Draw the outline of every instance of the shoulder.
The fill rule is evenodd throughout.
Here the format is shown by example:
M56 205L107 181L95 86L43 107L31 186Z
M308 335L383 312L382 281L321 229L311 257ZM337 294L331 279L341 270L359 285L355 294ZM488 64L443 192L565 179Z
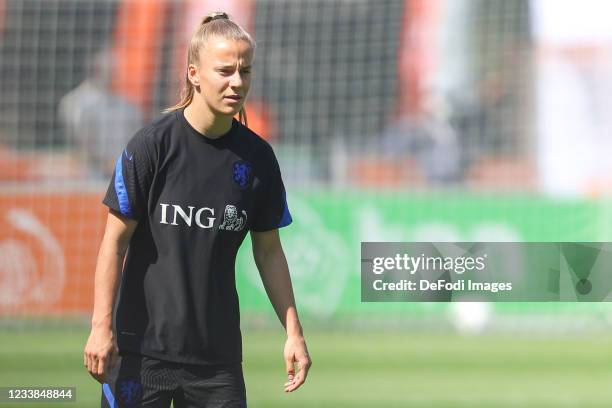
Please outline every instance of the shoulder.
M164 141L169 138L176 122L176 112L170 112L162 114L138 130L128 144L128 146L133 145L133 147L143 148L157 150Z
M269 143L256 133L242 124L238 123L240 135L241 145L243 142L247 152L244 157L251 162L255 176L265 183L269 182L273 183L280 175L280 168L278 160L272 147Z
M241 140L245 142L253 152L262 156L267 159L274 158L275 160L275 155L272 146L264 139L256 133L238 121L236 123Z
M165 138L169 136L173 130L177 122L176 115L177 115L176 110L172 112L161 114L148 124L144 126L141 130L142 137L146 139L150 143L160 143Z

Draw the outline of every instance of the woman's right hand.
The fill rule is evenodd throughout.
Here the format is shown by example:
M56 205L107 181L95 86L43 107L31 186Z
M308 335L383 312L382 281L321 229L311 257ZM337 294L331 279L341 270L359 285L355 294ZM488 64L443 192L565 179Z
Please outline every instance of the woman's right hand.
M108 214L106 227L98 255L94 283L94 307L91 320L92 328L84 350L84 365L92 376L101 383L105 382L108 373L116 363L118 355L118 348L112 326L113 307L120 279L125 254L138 222L130 219L114 210L110 209Z
M106 382L107 373L115 366L118 355L118 349L112 328L108 327L97 327L93 326L84 350L84 364L90 374L98 381L102 384Z

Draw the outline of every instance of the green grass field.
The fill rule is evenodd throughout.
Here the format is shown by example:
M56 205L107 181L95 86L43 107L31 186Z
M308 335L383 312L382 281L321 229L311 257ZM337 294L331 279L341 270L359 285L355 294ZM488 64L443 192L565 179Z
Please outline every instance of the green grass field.
M612 338L593 335L553 338L521 336L495 336L463 337L446 333L432 334L401 332L308 332L309 346L314 362L310 377L303 388L292 394L284 394L281 387L285 379L282 357L283 338L279 332L251 331L244 333L244 364L250 408L295 407L429 407L433 408L452 407L538 407L612 407ZM26 331L3 330L0 334L0 386L77 386L77 404L29 404L40 408L54 406L89 407L99 406L99 387L82 368L82 350L87 334L83 329ZM26 406L15 404L0 404L4 406Z

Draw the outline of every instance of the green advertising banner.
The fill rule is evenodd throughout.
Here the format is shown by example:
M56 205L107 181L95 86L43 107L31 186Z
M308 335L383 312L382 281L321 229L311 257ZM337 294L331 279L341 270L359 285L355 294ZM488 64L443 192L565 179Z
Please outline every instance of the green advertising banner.
M298 305L302 314L323 319L338 316L388 313L394 311L408 313L436 312L445 309L441 304L361 303L360 254L361 242L599 242L612 241L612 203L603 201L563 200L524 195L496 196L456 194L418 194L391 192L326 191L302 193L289 191L288 202L293 218L293 224L281 230L281 237L290 268ZM250 243L248 239L243 245L238 256L236 270L242 311L270 314L271 309L252 258ZM564 304L532 306L521 304L514 309L535 307L548 310L552 307L558 310L569 307ZM509 304L494 307L513 307Z

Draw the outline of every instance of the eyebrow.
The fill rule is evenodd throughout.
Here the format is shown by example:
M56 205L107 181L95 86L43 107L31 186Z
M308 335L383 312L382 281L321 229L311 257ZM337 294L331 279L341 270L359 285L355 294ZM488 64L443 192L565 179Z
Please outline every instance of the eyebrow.
M220 68L224 68L222 69L229 68L234 68L234 65L224 65L217 67ZM242 67L243 69L246 68L250 68L253 66L249 65L248 66L244 66Z

